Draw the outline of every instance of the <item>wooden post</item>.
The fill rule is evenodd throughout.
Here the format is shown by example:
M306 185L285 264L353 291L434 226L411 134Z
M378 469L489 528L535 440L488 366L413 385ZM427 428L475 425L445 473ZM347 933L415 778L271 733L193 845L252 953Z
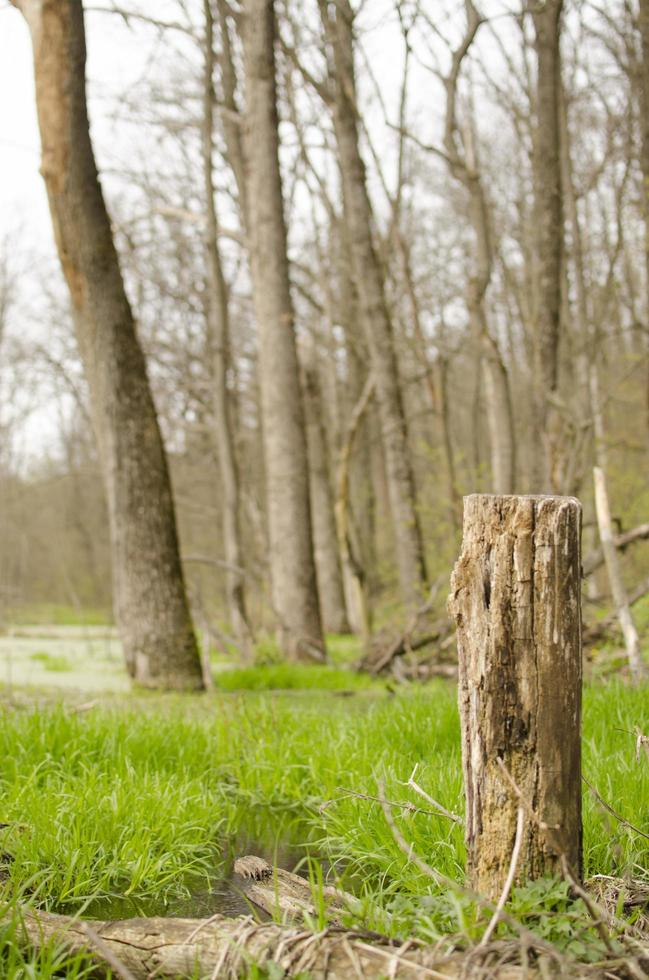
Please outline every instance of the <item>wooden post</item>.
M474 889L493 899L500 894L509 869L516 832L518 801L512 783L519 789L526 812L524 835L517 876L518 881L558 873L563 854L577 875L581 875L581 685L582 680L580 574L581 505L575 498L552 496L502 496L477 494L465 497L462 552L452 575L449 609L457 624L459 660L459 696L466 803L467 875Z

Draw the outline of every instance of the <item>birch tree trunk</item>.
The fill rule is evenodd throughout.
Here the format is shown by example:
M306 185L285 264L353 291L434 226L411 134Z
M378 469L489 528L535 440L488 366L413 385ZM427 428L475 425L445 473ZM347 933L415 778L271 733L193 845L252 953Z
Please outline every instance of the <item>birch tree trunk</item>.
M614 540L605 476L603 469L598 466L594 468L595 501L596 511L601 544L616 612L625 643L629 665L633 679L637 682L646 676L646 669L641 656L639 636L631 614L630 607L619 564L618 555Z
M206 319L210 358L215 432L222 491L224 557L228 566L226 572L226 586L228 613L232 629L245 659L250 659L253 651L253 640L246 609L243 552L241 543L239 473L233 434L232 406L227 384L227 376L230 359L230 323L228 291L223 272L218 239L219 232L213 176L213 138L215 94L213 84L214 61L213 40L213 20L210 0L204 0L205 31L205 50L202 149L206 221L205 250L207 273Z
M508 872L516 833L519 791L528 813L517 880L558 873L563 855L579 875L581 868L581 742L580 729L582 676L580 574L581 505L575 498L474 495L465 498L462 552L452 575L449 610L457 622L459 662L459 695L466 802L467 871L474 889L494 899L500 894Z
M415 490L392 326L386 301L382 271L372 238L373 215L366 185L365 170L359 147L353 54L353 13L347 0L336 3L335 12L324 3L320 3L323 26L333 45L334 69L333 119L341 171L345 219L349 229L351 261L375 382L391 514L394 527L400 587L405 603L416 606L420 604L426 576L423 544L415 498Z
M93 425L98 446L109 516L115 614L130 675L140 684L151 687L200 689L203 685L201 666L186 597L168 468L142 351L124 286L90 140L85 87L86 48L82 4L76 0L12 0L28 21L33 46L38 117L42 147L42 166L58 253L69 291L77 341L89 390Z
M244 0L242 33L246 104L243 140L247 202L247 226L254 302L259 334L259 366L273 606L280 622L282 644L291 658L323 660L325 656L313 553L307 449L294 324L294 312L290 292L286 234L278 153L278 125L274 55L275 21L273 0Z

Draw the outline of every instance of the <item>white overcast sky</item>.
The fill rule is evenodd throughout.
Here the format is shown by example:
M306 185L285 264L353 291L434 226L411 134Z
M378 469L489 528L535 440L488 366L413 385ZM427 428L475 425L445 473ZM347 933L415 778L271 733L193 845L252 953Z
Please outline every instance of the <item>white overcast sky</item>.
M0 242L16 243L24 262L28 263L30 299L39 291L32 288L40 257L55 263L53 241L44 185L39 173L40 149L35 104L31 43L24 17L6 0L0 0ZM136 95L140 84L144 92L150 77L165 78L180 35L166 35L162 43L158 31L134 22L130 28L114 13L92 12L92 6L110 6L110 0L86 0L87 70L91 131L100 171L104 170L104 187L108 189L109 202L114 185L105 173L106 167L128 163L137 168L138 154L155 154L155 143L146 144L148 130L133 130L132 125L114 116L122 94ZM363 8L364 46L395 122L402 63L402 43L396 23L393 0L366 0ZM431 75L422 71L411 79L411 115L424 125L419 135L426 141L434 138L431 122L441 116L443 101ZM178 20L178 0L124 0L124 7L163 19ZM53 432L51 414L45 407L30 422L27 440L37 453ZM455 42L465 23L460 2L455 6L450 0L428 0L430 12L441 18L443 9L458 10L452 24ZM493 16L518 5L518 0L483 0L483 13ZM382 131L379 118L378 147L383 139L394 144L394 131ZM190 0L185 6L201 20L201 4ZM499 21L505 31L507 21ZM449 28L445 17L441 22Z
M0 233L5 235L18 226L30 240L51 234L44 185L39 174L40 150L35 103L31 44L26 24L21 14L4 0L0 0L0 147ZM112 98L138 82L146 68L150 54L155 45L155 35L144 28L129 30L120 17L90 12L86 17L87 25L88 67L91 123L96 144L100 147L110 145L115 136L101 110L101 100ZM165 0L145 0L141 7L159 16L166 5Z
M0 1L0 235L17 224L26 229L39 229L39 237L47 231L47 208L44 188L39 173L39 144L32 73L32 53L27 27L21 14L6 0ZM87 68L91 122L96 151L101 165L102 150L128 138L124 133L111 132L102 111L103 106L142 80L156 62L157 32L136 23L130 30L119 15L92 12L92 7L101 5L102 0L85 3L88 56ZM373 26L367 46L375 62L376 73L384 86L394 78L394 90L398 88L401 56L398 32L381 30L391 3L381 0L369 0L364 7L367 23ZM129 0L123 4L128 9L138 9L155 17L177 19L177 7L172 0ZM483 9L486 14L500 14L511 0L484 0ZM441 0L430 0L431 8L448 6ZM458 25L460 29L463 18L461 12Z

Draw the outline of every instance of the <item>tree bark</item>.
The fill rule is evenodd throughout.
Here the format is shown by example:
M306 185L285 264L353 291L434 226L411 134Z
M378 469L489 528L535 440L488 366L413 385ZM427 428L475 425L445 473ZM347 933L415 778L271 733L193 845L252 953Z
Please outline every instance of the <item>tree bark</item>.
M240 522L239 470L233 434L232 406L227 384L227 377L230 360L230 317L228 291L223 272L218 239L218 223L213 176L214 89L213 84L214 59L213 42L213 20L210 0L204 0L205 29L205 65L202 145L204 186L206 206L206 225L205 248L207 275L206 311L208 342L210 357L215 432L222 492L224 556L228 566L226 573L226 586L228 613L232 629L245 659L251 659L253 651L253 638L247 615Z
M254 304L259 334L259 365L273 605L280 622L281 641L289 657L322 660L325 656L313 554L307 449L294 326L294 311L290 293L286 235L279 164L274 45L275 21L273 0L246 0L243 9L242 41L246 87L246 105L243 138L246 182L248 231Z
M510 864L520 802L508 781L507 773L520 792L525 806L536 815L527 819L518 880L557 873L563 855L581 873L581 786L580 731L582 663L581 650L580 555L581 506L575 498L474 495L465 498L463 546L452 576L449 609L458 624L459 694L466 801L467 872L474 889L492 899L500 895Z
M98 445L108 506L112 553L114 607L129 673L141 685L163 688L203 688L201 665L187 604L167 462L132 312L126 295L90 140L85 88L86 50L82 3L69 0L13 0L28 21L33 43L37 107L42 146L42 174L45 179L57 248L70 295L76 336L89 389L93 425Z
M560 144L561 140L560 108L561 82L560 32L563 0L547 0L542 4L532 3L537 69L537 121L534 152L534 181L537 269L535 355L535 416L536 434L543 449L537 456L536 490L554 490L557 447L557 428L559 420L552 408L552 395L558 388L560 327L564 242Z
M323 418L323 406L317 367L309 352L303 357L303 372L309 467L310 493L313 528L314 554L322 619L325 630L335 633L346 633L350 631L346 610L332 490Z
M386 301L382 271L372 238L373 215L366 185L365 170L359 147L353 54L353 13L347 0L339 0L334 9L320 2L323 26L333 45L334 67L334 93L333 118L341 170L345 220L349 228L351 261L374 375L388 487L390 510L394 527L400 587L405 603L415 607L420 604L426 580L424 550L416 504L414 483L392 326Z

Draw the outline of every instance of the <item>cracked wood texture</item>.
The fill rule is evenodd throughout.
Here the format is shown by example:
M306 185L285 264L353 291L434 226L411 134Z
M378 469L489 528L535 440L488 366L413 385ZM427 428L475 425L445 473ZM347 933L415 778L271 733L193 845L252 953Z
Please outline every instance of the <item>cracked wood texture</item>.
M83 921L67 916L24 910L16 920L17 940L37 950L53 942L72 953L89 952L95 966L92 976L116 976L115 959L120 962L121 976L141 980L191 977L200 980L235 980L256 975L253 964L262 969L276 963L276 974L287 977L308 976L316 980L345 980L357 976L371 978L385 976L410 980L414 977L456 977L460 975L461 954L446 955L435 946L421 946L414 941L401 944L373 934L335 928L314 933L302 926L287 927L273 923L257 923L251 917L231 919L218 915L205 919L143 918L118 921ZM504 980L518 980L522 975L518 968L498 974ZM11 920L5 915L0 917L0 925Z
M492 898L498 897L506 878L514 843L518 800L501 769L501 761L522 794L527 811L524 841L517 874L520 881L558 872L562 852L576 872L581 874L581 686L582 682L580 569L581 505L575 498L552 496L503 496L478 494L465 497L462 552L452 575L449 609L456 622L459 658L459 696L466 803L467 874L474 889Z

